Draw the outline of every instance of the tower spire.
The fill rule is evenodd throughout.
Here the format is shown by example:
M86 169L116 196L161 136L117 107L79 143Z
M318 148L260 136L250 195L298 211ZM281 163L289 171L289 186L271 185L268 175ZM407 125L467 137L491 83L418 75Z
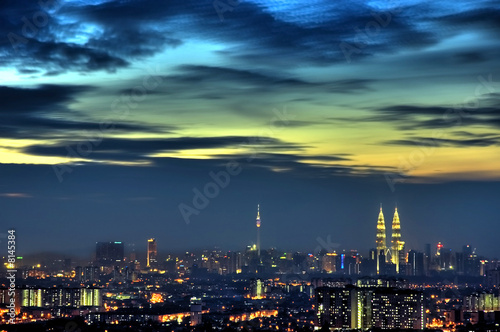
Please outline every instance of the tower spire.
M261 224L260 215L260 204L258 204L257 216L256 220L257 232L257 248L259 260L260 260L261 249L260 244L260 228Z
M400 260L402 259L401 255L404 255L404 243L401 239L401 228L399 216L396 205L392 225L392 232L391 247L392 253L391 260L392 258L392 263L396 265L396 272L399 273Z
M381 272L380 271L380 261L382 256L385 257L386 249L386 233L384 217L382 209L382 205L381 203L377 224L376 243L377 255L377 273ZM385 258L383 262L384 264L385 262Z
M380 210L378 218L377 225L376 244L377 250L384 250L385 252L386 246L386 233L384 217L382 209L380 206Z

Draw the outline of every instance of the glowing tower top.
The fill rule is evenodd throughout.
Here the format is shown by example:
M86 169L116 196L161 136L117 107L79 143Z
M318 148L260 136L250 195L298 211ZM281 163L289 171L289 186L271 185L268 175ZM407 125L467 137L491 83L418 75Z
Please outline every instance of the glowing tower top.
M392 224L392 238L391 243L393 252L398 251L398 244L401 240L401 229L399 215L396 206Z
M256 221L256 226L259 228L261 226L260 213L260 204L258 204L258 209Z
M386 233L384 217L382 210L382 205L380 208L380 212L378 218L377 226L376 241L376 247L378 254L382 250L385 254L386 248Z
M401 240L401 229L399 215L396 206L393 219L392 226L392 236L391 245L392 255L391 257L392 263L396 265L396 272L399 273L400 264L404 259L404 246L405 242Z

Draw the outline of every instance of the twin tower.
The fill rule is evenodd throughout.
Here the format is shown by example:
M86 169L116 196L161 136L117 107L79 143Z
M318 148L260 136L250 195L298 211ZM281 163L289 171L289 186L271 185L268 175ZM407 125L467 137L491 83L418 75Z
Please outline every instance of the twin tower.
M399 273L400 269L400 261L403 265L405 261L405 250L404 248L405 242L401 240L401 227L397 207L395 210L392 225L392 233L391 246L387 248L386 239L386 229L382 207L380 207L380 212L378 217L376 238L377 260L377 274L383 272L382 264L386 263L395 265L396 273Z

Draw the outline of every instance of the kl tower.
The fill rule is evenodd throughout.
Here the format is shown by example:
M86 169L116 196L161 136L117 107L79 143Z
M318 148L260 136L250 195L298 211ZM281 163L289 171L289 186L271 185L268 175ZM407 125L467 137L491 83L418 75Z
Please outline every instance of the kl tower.
M261 224L260 215L260 205L258 205L257 218L256 217L257 235L257 248L259 260L260 260L261 253L260 236L260 228Z

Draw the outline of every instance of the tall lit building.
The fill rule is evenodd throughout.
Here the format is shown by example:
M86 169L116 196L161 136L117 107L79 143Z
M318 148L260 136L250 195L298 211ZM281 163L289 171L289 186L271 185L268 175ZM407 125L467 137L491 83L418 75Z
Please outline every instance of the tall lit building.
M381 329L411 329L420 330L425 328L425 314L423 293L421 291L406 289L382 288L377 287L369 290L365 293L365 312L369 313L369 319L367 319L363 328L368 329L374 328Z
M48 288L44 287L28 287L26 286L19 290L21 295L20 300L21 306L26 307L54 308L67 307L77 308L84 307L102 307L102 289L95 287L52 287Z
M393 219L392 226L391 254L391 258L392 262L396 267L396 273L400 273L400 264L404 256L404 243L401 239L401 229L399 215L396 206Z
M202 303L200 298L192 297L190 300L190 309L191 313L190 318L190 325L193 326L200 325L202 322Z
M361 329L363 326L363 291L356 287L351 285L343 287L322 287L316 288L316 312L317 318L316 325L319 327L327 327L331 329Z
M356 287L352 285L341 287L332 288L328 287L316 287L316 324L317 328L342 329L351 329L366 330L374 328L383 329L423 329L425 325L425 314L423 292L414 290L383 287Z
M381 205L377 224L376 243L377 255L377 273L380 273L380 259L378 259L378 256L383 255L385 255L386 249L386 233L384 217L382 210L382 206Z
M147 244L147 267L156 267L157 265L157 244L155 239L153 238L149 238Z
M261 224L260 215L260 205L258 205L258 209L256 221L257 231L257 251L259 259L260 259L261 253L260 236L260 228Z

